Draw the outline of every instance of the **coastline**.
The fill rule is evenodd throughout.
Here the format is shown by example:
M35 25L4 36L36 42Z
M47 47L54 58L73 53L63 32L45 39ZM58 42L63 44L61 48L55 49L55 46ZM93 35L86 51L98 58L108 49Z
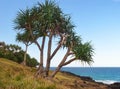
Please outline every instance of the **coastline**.
M120 89L120 82L114 82L110 84L108 84L98 81L92 79L91 77L83 76L78 75L67 71L60 71L61 73L66 74L68 75L77 77L84 81L92 82L100 85L101 86L102 85L108 87L105 89Z
M73 73L77 75L84 76L90 76L90 77L94 79L92 80L95 80L97 82L102 82L106 84L112 84L116 82L120 82L120 67L64 67L60 70L64 71L68 71Z

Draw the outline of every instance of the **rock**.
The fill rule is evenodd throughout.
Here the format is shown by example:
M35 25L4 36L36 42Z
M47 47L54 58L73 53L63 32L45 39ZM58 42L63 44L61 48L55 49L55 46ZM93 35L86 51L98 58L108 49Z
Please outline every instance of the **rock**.
M114 83L110 85L109 84L110 89L120 89L120 82L115 82L117 83Z
M83 76L77 75L73 73L65 71L60 71L63 73L70 75L75 76L81 79L82 80L86 81L95 82L91 77L87 76Z
M84 76L80 76L81 79L85 81L96 82L90 77Z

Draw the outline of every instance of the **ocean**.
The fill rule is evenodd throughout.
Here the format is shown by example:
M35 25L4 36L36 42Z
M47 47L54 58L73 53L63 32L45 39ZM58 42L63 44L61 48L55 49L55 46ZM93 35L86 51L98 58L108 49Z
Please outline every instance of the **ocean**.
M111 84L116 82L120 82L120 67L64 67L60 70L65 71L66 71L82 76L89 76L90 77L97 82L102 82L106 84ZM53 70L56 68L52 68Z

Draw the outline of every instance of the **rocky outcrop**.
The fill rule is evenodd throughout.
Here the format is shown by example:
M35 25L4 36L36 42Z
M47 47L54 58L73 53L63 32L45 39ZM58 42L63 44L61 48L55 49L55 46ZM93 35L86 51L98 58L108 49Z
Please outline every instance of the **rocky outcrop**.
M96 82L90 77L77 75L73 73L64 71L62 71L60 72L69 76L72 76L76 78L77 76L77 80L75 81L74 82L74 88L69 88L72 89L109 89L108 86L108 85L101 83Z
M89 87L93 87L88 89L92 89L93 88L98 89L96 88L100 89L120 89L120 82L118 82L108 85L101 82L96 82L90 77L84 76L80 76L70 72L62 71L61 72L70 76L74 76L79 78L80 79L84 81L83 83L85 84L81 84L80 82L81 86L85 87L87 83L87 87L88 85L89 84ZM79 85L78 81L76 81L75 84L78 85ZM87 82L95 83L93 85L89 83ZM100 88L102 86L105 88ZM98 87L99 85L99 88ZM76 89L77 89L77 88L76 87ZM84 88L83 87L83 89L84 89Z
M110 89L120 89L120 82L115 82L117 83L114 83L110 85L108 85Z
M81 79L81 80L88 81L95 82L91 77L87 76L83 76L77 75L73 73L65 71L60 71L63 73L69 75L75 76Z

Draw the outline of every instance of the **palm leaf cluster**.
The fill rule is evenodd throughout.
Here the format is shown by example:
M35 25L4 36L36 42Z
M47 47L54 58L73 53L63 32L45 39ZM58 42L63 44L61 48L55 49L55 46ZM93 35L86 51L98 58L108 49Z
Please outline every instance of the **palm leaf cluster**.
M85 62L89 64L94 61L92 59L92 58L94 51L93 53L93 49L89 42L87 42L83 44L82 43L78 45L73 48L73 53L74 51L75 57L76 59L82 61L80 62Z

